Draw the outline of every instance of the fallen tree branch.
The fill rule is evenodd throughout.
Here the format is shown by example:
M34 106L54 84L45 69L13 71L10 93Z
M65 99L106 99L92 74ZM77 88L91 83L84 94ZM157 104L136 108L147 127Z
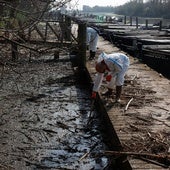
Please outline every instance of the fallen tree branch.
M165 121L157 119L156 117L155 119L151 113L151 119L155 120L164 124L165 126L170 127L166 122L165 124Z
M4 36L0 36L0 38L2 38L10 42L11 43L13 43L20 46L31 50L38 53L40 52L38 50L31 47L29 47L18 42L14 40L8 38Z
M148 158L154 160L156 160L162 164L167 165L169 166L170 164L170 155L166 155L160 154L161 155L156 154L144 153L128 152L118 151L105 151L104 150L103 155L122 155L131 156L135 156L140 158L141 157Z
M111 154L116 155L121 155L121 154L125 155L129 155L144 156L148 156L158 158L168 158L170 161L170 156L168 155L163 155L159 154L161 155L156 154L144 153L129 152L117 151L105 151L102 153L107 154L113 155Z
M151 163L165 168L168 168L168 165L163 164L153 160L142 157L140 157L140 159L149 163ZM138 158L138 157L137 156L137 158Z
M97 145L98 143L97 141L90 149L90 150L83 155L79 160L80 161L88 156Z

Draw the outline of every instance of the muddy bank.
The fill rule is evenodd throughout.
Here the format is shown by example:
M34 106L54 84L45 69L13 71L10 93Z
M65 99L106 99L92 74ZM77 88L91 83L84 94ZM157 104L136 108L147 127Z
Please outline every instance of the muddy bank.
M22 60L14 63L10 62L6 65L1 66L0 114L0 149L0 170L13 169L19 170L48 169L100 169L109 166L109 158L104 156L96 157L93 153L97 153L108 148L102 134L105 130L101 124L95 109L92 110L93 120L89 126L87 124L91 110L91 103L89 87L86 83L78 80L77 75L67 54L63 54L58 61L46 60L45 57L30 61Z

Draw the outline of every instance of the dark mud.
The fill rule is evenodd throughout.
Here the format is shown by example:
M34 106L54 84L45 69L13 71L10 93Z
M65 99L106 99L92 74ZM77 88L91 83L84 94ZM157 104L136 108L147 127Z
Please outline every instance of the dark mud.
M95 155L101 151L108 149L102 134L104 130L98 118L98 115L94 108L91 113L91 106L90 91L88 85L83 81L78 80L69 58L69 55L63 54L58 61L47 60L43 57L36 60L27 61L23 60L14 63L9 61L7 65L1 66L0 101L0 149L0 170L12 169L20 170L53 169L79 169L83 170L92 169L103 169L109 165L109 158L104 156L96 157ZM87 124L90 113L92 117L90 124Z

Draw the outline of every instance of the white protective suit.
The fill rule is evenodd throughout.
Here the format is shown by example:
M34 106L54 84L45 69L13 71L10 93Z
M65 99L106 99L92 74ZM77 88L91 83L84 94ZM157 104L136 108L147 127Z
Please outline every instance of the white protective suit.
M101 53L99 56L98 61L96 62L101 62L103 59L106 64L109 70L108 72L112 77L111 81L109 82L107 87L111 89L113 89L115 83L116 86L122 86L124 83L124 79L125 73L127 70L130 64L129 59L125 54L121 53L115 53L111 54ZM104 73L97 73L96 77L94 82L93 91L98 92L99 89L101 85L103 79Z
M86 37L86 42L89 47L89 50L93 52L96 52L97 46L97 44L99 36L96 30L90 27L87 27L87 28L86 32L87 30Z

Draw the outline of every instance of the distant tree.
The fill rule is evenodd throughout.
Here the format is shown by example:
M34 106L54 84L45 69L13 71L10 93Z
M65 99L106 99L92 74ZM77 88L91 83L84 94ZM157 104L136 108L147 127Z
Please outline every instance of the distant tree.
M114 13L123 15L132 16L150 17L157 17L170 18L170 12L169 14L170 4L170 0L149 0L145 3L143 3L143 1L138 0L134 0L114 8Z
M113 12L113 7L111 6L97 6L91 7L84 5L83 7L83 11L86 12Z

